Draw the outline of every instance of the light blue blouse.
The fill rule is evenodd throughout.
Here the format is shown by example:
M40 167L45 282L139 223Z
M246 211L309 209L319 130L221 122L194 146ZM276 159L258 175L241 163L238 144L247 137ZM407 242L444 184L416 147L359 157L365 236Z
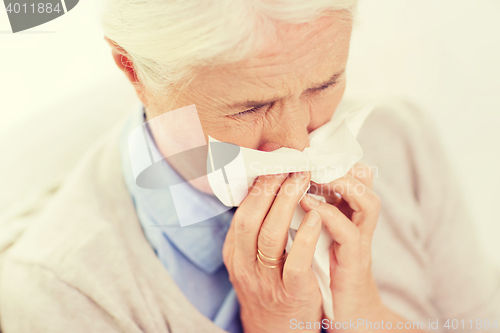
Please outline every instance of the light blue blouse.
M239 316L239 304L234 290L228 278L228 274L222 259L222 249L226 234L230 224L234 210L230 210L211 219L185 227L180 226L169 189L147 189L137 186L131 169L130 158L135 158L129 154L128 143L128 136L131 131L144 123L144 108L142 105L130 118L123 131L121 141L121 148L122 168L126 185L132 197L138 217L146 237L164 266L188 299L201 313L212 320L217 326L232 333L238 333L243 332ZM183 201L188 211L198 220L196 215L202 205L206 208L207 195L190 186L185 186L185 193L181 194L190 200ZM169 177L182 180L182 177L163 159ZM157 151L158 147L154 144L150 148ZM222 205L217 199L217 204Z

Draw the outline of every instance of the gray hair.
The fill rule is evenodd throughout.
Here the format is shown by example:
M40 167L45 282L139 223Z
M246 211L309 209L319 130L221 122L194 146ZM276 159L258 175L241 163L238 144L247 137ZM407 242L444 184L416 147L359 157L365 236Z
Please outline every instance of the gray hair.
M277 21L297 24L313 21L327 11L346 11L351 18L359 0L104 0L100 15L101 24L107 37L120 46L131 58L139 80L154 94L165 95L172 86L186 81L193 73L193 69L205 65L242 60L264 40L272 35Z

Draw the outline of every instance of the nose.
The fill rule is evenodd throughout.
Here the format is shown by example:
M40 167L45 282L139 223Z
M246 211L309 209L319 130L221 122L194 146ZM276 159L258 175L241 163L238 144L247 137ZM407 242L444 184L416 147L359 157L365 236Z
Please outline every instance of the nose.
M287 100L280 103L276 103L273 107L272 114L266 122L261 137L260 144L258 149L262 151L272 151L282 147L293 148L301 151L305 148L309 146L308 126L310 122L310 108L308 102L298 99L294 100Z

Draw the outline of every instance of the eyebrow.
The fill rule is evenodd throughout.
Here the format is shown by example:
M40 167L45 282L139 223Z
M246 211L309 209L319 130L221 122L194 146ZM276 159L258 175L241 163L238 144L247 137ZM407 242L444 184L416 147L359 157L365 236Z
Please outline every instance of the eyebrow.
M238 102L230 105L230 107L235 109L250 108L259 108L273 103L282 98L283 97L276 96L266 100L249 100L242 102ZM319 90L323 88L331 85L335 83L341 75L343 75L345 71L345 68L333 74L330 78L323 82L305 90L312 91Z

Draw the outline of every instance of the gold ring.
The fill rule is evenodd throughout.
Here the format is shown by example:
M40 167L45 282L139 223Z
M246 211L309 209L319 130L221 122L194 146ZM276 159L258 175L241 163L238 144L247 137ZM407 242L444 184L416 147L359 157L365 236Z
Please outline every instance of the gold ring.
M282 259L286 256L286 252L284 250L284 254L278 258L273 258L265 256L260 250L259 248L258 250L258 255L257 255L258 257L261 256L265 259L271 261L277 261Z
M256 256L259 262L264 266L268 268L276 268L281 266L284 262L284 259L280 264L276 265L266 265L261 259L258 253Z

